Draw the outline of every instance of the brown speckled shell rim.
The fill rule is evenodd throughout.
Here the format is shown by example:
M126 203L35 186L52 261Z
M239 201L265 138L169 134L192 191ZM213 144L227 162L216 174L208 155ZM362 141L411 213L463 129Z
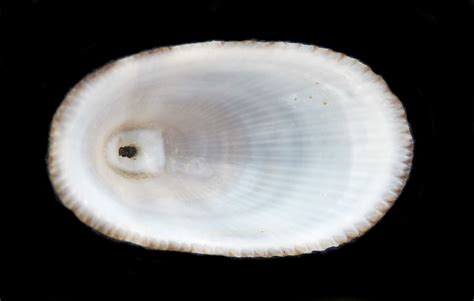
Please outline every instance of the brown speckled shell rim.
M79 220L93 229L106 236L117 240L132 243L152 250L163 250L235 257L258 257L291 256L305 254L317 251L321 251L347 243L361 236L376 224L392 206L402 191L408 179L411 169L413 155L414 143L403 105L400 101L391 91L382 77L374 73L371 68L357 60L346 55L326 48L289 42L268 42L252 40L244 41L215 41L180 45L169 47L162 47L144 51L124 58L113 61L87 75L69 91L54 115L51 125L49 139L49 145L47 159L48 171L51 182L56 193L63 205L73 212ZM126 60L139 59L145 56L159 55L164 52L172 51L177 47L198 47L212 43L214 47L237 46L266 47L311 47L315 54L333 57L340 61L346 60L363 74L368 75L381 86L387 99L392 103L394 110L400 112L399 119L401 124L406 125L406 132L400 133L407 138L403 146L407 151L407 159L400 163L403 167L402 173L398 175L399 180L396 188L388 192L386 197L380 201L371 213L351 228L344 230L341 234L330 239L321 240L291 248L279 248L251 250L240 250L237 245L235 249L221 249L213 248L203 245L181 243L170 241L162 241L141 236L137 233L132 233L125 229L120 229L113 225L106 224L95 216L93 212L88 212L81 206L61 180L61 176L58 171L58 164L56 156L57 142L56 138L60 133L60 125L65 119L65 110L74 104L76 94L89 82L106 73L119 64L126 63Z

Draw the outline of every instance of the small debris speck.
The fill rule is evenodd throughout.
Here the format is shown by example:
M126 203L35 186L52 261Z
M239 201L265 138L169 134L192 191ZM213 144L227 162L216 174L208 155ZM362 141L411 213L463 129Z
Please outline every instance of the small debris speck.
M121 157L131 158L135 156L137 154L137 150L136 147L130 145L128 146L124 146L119 148L118 152Z

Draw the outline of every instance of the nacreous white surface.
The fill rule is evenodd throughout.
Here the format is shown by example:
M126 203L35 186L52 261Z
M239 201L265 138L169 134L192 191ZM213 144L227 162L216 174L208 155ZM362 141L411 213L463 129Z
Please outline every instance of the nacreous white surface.
M300 254L336 246L362 234L378 220L394 202L404 185L411 165L412 141L403 108L382 79L356 60L328 50L300 44L247 42L209 42L184 45L140 54L119 60L89 76L73 89L56 113L51 132L49 169L54 186L64 204L86 223L109 236L154 248L233 256L267 256ZM119 156L119 148L129 145L137 146L137 154L130 158Z

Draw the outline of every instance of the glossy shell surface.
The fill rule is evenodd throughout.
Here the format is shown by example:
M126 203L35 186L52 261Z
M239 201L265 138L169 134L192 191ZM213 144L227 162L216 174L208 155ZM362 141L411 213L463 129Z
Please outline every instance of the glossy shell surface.
M54 116L51 128L48 164L51 181L60 199L81 221L107 236L154 249L242 257L262 257L294 255L319 251L351 241L371 228L393 204L403 189L411 167L413 143L403 106L381 77L359 61L337 52L308 45L279 42L220 42L214 41L151 50L115 61L88 75L70 91Z

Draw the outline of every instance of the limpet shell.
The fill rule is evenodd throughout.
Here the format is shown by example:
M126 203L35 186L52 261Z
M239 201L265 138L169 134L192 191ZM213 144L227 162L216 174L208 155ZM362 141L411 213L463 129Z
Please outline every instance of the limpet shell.
M51 182L60 199L81 221L107 236L154 249L240 257L288 256L319 251L346 243L366 232L383 216L401 193L410 171L413 151L413 142L403 106L381 77L357 60L330 50L302 44L278 42L222 42L214 41L154 49L114 61L87 76L70 91L55 114L51 125L48 164Z

